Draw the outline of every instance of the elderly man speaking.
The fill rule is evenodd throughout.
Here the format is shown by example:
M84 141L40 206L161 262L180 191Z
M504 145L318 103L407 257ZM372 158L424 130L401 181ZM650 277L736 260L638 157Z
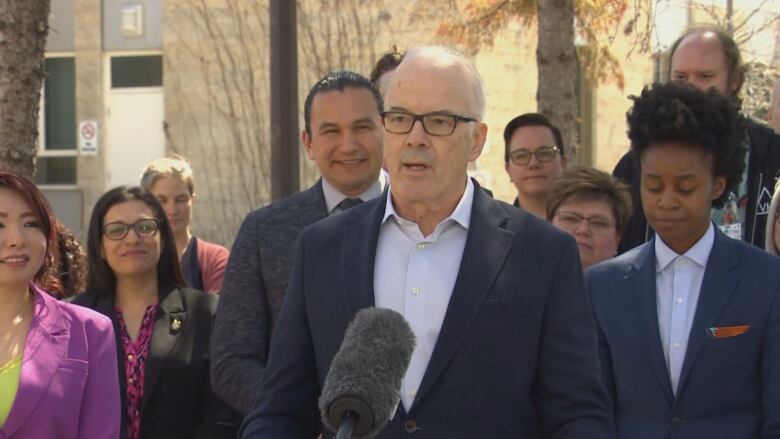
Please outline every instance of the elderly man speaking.
M322 428L317 403L330 363L339 348L349 321L359 309L374 306L399 311L409 323L418 341L401 385L401 401L392 420L378 433L377 438L572 438L607 439L615 435L606 393L600 381L596 330L586 300L575 240L533 216L489 197L467 174L468 163L480 157L488 129L482 120L485 106L482 81L472 62L445 48L427 47L410 50L389 81L383 120L385 131L385 162L392 183L385 195L342 214L317 223L302 233L290 285L271 343L269 362L256 406L242 427L243 438L315 438L321 431L327 439L333 433Z

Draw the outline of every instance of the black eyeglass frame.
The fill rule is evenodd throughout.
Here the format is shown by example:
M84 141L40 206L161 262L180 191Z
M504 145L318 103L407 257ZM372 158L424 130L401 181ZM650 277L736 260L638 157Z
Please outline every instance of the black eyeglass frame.
M478 122L478 120L474 118L443 112L436 112L421 114L417 114L404 111L385 111L380 114L384 128L388 132L394 134L407 134L411 132L416 122L420 121L424 130L428 135L440 137L444 137L452 135L457 127L458 122ZM447 134L437 134L430 132L425 122L425 118L431 116L444 116L453 118L452 130ZM408 130L404 131L392 131L388 128L385 119L388 114L401 114L409 116L413 118Z
M151 237L158 233L160 228L160 224L158 220L154 218L145 218L139 220L132 224L129 224L119 221L108 223L102 226L101 231L103 236L107 239L114 241L118 241L124 239L128 234L131 229L140 237ZM119 237L110 237L107 233L107 227L118 224L125 226L124 233ZM148 222L151 221L156 225L152 233L146 234L139 231L139 224Z
M534 152L524 148L519 148L509 153L509 158L511 162L518 166L523 166L528 165L534 156L540 163L547 163L553 161L558 154L561 154L561 150L558 146L554 145L544 145L537 148ZM519 151L525 151L529 153L527 161L522 162L518 162L516 158L514 153ZM548 159L542 159L539 152L545 152L547 151L551 151L555 153ZM542 150L545 148L550 148L546 150Z

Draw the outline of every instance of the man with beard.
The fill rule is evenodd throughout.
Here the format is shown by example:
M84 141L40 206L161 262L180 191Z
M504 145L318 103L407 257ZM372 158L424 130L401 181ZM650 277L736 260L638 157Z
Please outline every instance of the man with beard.
M741 183L728 194L722 208L713 209L712 218L720 230L730 236L763 248L766 221L777 172L780 167L780 137L770 129L744 116L746 125L746 134L742 145L747 148L744 171ZM702 90L713 88L739 104L739 93L745 79L745 75L739 50L734 40L724 31L714 26L702 26L692 28L683 34L670 48L670 80L684 82ZM622 237L619 252L622 253L649 240L653 233L644 216L639 191L640 182L636 157L629 151L620 161L612 173L630 186L634 205L634 214Z

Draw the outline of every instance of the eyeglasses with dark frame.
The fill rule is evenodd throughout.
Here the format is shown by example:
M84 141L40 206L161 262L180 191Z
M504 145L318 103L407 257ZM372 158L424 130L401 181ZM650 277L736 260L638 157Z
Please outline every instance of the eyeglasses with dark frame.
M587 222L590 229L594 234L603 234L611 232L616 225L614 221L602 215L586 216L580 214L576 212L562 210L558 210L555 215L558 219L559 224L568 230L575 230L581 224L583 220Z
M541 146L534 151L523 148L520 148L510 152L509 155L510 160L516 165L521 166L526 165L531 162L531 157L535 156L539 162L543 163L552 161L560 153L560 149L556 146Z
M139 237L150 237L155 235L159 229L158 220L149 218L150 219L142 219L132 224L128 224L123 222L114 222L106 224L102 227L103 235L108 239L117 241L124 239L132 228Z
M381 114L382 120L386 131L395 134L408 134L413 129L415 122L420 121L426 133L433 136L448 136L453 134L458 122L477 122L477 119L463 116L446 113L436 113L416 114L400 111L386 111Z

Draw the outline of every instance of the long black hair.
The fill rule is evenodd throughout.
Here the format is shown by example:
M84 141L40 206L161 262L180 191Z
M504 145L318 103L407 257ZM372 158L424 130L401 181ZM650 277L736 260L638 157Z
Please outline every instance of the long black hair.
M180 269L174 236L169 223L162 207L156 198L149 192L140 187L133 187L121 186L110 190L101 196L96 203L91 216L88 232L87 257L89 265L87 281L87 290L100 295L116 294L116 278L115 274L102 255L101 249L103 236L102 232L103 222L106 214L111 207L124 202L137 200L143 202L151 209L158 224L161 242L161 251L157 266L157 277L159 286L181 287L185 285Z

